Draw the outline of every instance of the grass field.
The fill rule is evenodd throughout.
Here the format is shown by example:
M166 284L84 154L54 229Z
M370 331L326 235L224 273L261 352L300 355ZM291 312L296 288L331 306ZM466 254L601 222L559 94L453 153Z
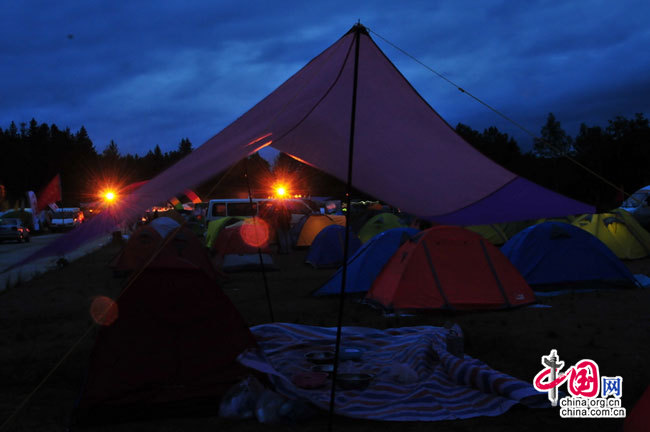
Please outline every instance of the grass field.
M494 368L529 382L541 368L540 357L555 348L569 366L582 358L591 358L599 364L601 374L624 377L622 405L630 410L650 382L650 291L640 289L571 294L539 300L552 308L523 308L506 311L453 314L437 312L422 316L387 318L377 311L350 299L345 302L344 324L380 328L417 325L440 325L449 320L459 323L465 332L466 353L482 360ZM57 271L50 272L0 294L0 422L17 413L2 431L66 431L71 411L80 391L96 331L89 313L90 302L97 295L117 296L126 280L114 277L107 264L119 250L119 245L112 244ZM535 410L517 406L501 416L431 423L388 423L335 418L334 431L392 431L397 427L404 431L496 431L571 430L616 431L622 426L622 420L567 420L560 417L557 409ZM315 270L303 263L307 251L295 251L288 255L275 256L280 271L266 273L276 321L327 326L335 326L338 300L333 298L312 298L309 293L329 278L334 270ZM219 419L216 415L193 418L162 418L90 428L94 431L213 431L292 430L323 431L327 429L327 414L323 413L308 421L297 425L262 425L253 420L239 421ZM222 285L250 326L270 321L261 273L248 272L231 275ZM650 274L650 258L627 263L634 273ZM60 361L60 367L39 386L48 373ZM33 392L29 402L16 412L16 408Z

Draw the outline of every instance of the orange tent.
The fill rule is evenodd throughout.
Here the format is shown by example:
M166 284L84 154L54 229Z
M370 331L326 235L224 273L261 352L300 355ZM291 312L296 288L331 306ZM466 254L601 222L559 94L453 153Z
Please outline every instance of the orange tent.
M460 310L508 308L532 303L535 299L533 292L519 272L498 249L485 240L481 236L460 227L448 226L436 226L422 232L400 247L386 265L373 284L367 295L368 299L378 303L389 309L456 309Z

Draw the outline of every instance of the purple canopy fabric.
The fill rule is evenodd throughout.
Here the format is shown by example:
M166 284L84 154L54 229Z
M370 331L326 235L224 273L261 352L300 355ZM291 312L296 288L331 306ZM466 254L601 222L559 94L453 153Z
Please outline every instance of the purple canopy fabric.
M461 138L418 94L363 29L360 36L357 101L354 145L353 186L417 217L447 224L484 224L594 212L594 208L536 185L504 169L484 156ZM146 209L207 180L243 158L268 145L346 181L353 83L355 33L350 31L238 119L186 157L133 192L129 206L122 207L119 221L134 220ZM66 248L64 242L59 242L58 253Z

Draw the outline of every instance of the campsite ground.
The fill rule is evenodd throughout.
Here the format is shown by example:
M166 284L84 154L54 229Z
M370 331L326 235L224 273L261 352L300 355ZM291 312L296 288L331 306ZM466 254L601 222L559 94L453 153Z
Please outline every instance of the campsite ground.
M382 328L415 325L441 325L448 320L458 322L466 333L466 352L497 369L529 382L541 368L540 357L555 348L569 365L583 358L590 358L599 363L601 374L624 377L623 406L630 410L650 381L649 361L650 353L650 290L605 291L552 297L539 301L551 308L523 308L507 311L454 314L434 314L414 317L386 318L374 310L350 300L345 303L344 324ZM29 282L0 293L0 422L4 422L30 393L35 390L32 398L1 431L60 431L66 429L70 413L78 395L95 333L88 310L93 297L99 295L116 296L125 280L113 277L106 263L119 251L118 245L112 244L57 271L46 273ZM617 431L621 426L622 420L565 420L560 417L557 409L531 409L517 406L500 416L431 423L385 423L336 418L334 431L369 431L392 430L397 426L403 430L424 431L487 431L570 430ZM333 270L315 270L303 264L305 251L295 251L290 255L276 257L281 270L267 274L276 321L330 326L336 323L337 299L311 298L309 293L327 279ZM265 426L252 421L228 421L215 417L163 419L90 428L91 431L149 431L286 430L288 426ZM261 273L242 273L231 276L222 286L250 325L269 322ZM293 430L326 431L327 417L325 413L309 421L288 427ZM627 263L634 273L650 274L650 258ZM41 387L36 387L62 358L62 363Z

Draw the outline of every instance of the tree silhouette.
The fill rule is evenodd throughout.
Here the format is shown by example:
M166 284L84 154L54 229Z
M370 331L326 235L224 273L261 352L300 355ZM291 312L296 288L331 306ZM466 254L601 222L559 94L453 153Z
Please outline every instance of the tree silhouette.
M456 127L456 132L464 138L468 143L495 162L511 170L516 170L521 160L521 151L516 141L507 134L501 132L495 127L491 127L487 128L481 133L464 124L460 123Z
M102 153L102 157L106 160L111 161L115 161L119 159L120 155L118 147L116 143L112 140L111 140L109 145L105 149Z
M572 151L572 138L561 128L561 124L555 117L553 113L549 113L548 115L546 124L541 128L541 138L536 138L534 142L534 151L537 156L542 157L557 157L570 155Z
M193 151L192 145L188 138L185 138L180 141L177 151L180 157L183 157L189 154Z
M574 141L561 127L560 123L551 112L541 130L542 140L536 141L532 152L523 154L513 138L491 126L479 132L460 122L455 129L467 142L500 165L532 181L579 200L594 204L600 209L608 209L618 205L617 189L581 169L562 156L569 154L610 182L622 187L629 193L650 183L650 171L647 166L650 159L650 124L643 114L637 114L631 118L617 117L609 121L606 127L582 125ZM0 185L4 186L4 199L0 207L6 208L25 198L25 191L38 191L55 175L60 173L63 187L63 206L76 206L94 192L103 179L117 179L124 184L150 179L192 152L192 145L188 138L181 139L175 150L164 153L158 144L144 156L121 154L114 140L99 155L83 125L76 133L56 125L40 124L32 118L28 123L11 121L6 130L0 130ZM290 179L293 192L310 195L345 198L345 182L281 152L272 165L256 154L215 175L208 181L193 188L203 198L248 197L248 185L243 173L246 166L253 195L257 197L268 196L275 181L279 178ZM359 191L353 191L354 198L371 198Z

